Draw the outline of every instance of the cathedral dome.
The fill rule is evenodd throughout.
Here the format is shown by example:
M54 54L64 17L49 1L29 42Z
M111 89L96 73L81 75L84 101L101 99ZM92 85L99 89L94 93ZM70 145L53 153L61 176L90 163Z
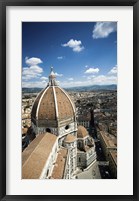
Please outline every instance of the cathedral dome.
M41 91L37 97L33 105L31 115L31 119L34 124L38 126L45 126L49 125L49 127L57 127L60 122L68 120L68 123L74 119L75 117L75 108L73 103L67 92L58 86L55 80L55 76L56 77L52 69L51 68L51 73L49 77L49 82L46 88Z
M77 138L83 138L89 135L88 134L88 133L85 127L80 125L81 126L78 126L77 134Z
M68 134L64 140L65 143L71 143L75 141L76 141L76 137L70 134Z

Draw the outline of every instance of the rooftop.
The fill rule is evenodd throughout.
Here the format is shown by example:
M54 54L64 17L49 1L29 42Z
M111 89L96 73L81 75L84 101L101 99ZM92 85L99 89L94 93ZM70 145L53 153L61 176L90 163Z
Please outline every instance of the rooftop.
M104 141L108 149L109 148L116 148L117 147L116 138L113 137L113 139L107 132L103 131L100 131L100 134Z
M55 164L53 170L52 174L51 179L63 179L65 167L67 159L68 150L65 148L61 148L58 153L57 159Z
M80 125L81 126L78 126L77 134L77 138L83 138L89 135L88 134L88 133L85 127Z
M117 150L111 150L108 152L112 155L111 156L117 166Z
M31 114L32 120L49 120L53 121L62 120L74 117L75 113L75 107L71 99L67 93L63 89L58 86L49 86L39 94L34 103Z
M74 142L76 139L76 137L70 134L68 134L64 140L64 142L69 143Z
M23 151L22 156L22 179L39 179L41 175L43 169L50 154L55 143L56 143L57 138L55 135L48 133L44 133L46 134L39 134L37 138L35 138L29 146Z

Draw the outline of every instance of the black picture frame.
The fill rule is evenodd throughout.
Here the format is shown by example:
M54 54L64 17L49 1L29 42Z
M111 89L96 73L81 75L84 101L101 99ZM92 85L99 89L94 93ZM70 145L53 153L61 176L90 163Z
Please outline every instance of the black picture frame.
M139 198L138 187L139 177L138 179L139 155L139 150L138 146L139 138L138 140L139 131L138 127L139 123L138 124L139 116L139 109L138 105L139 99L139 95L138 91L139 87L139 64L138 60L139 46L139 4L139 0L39 0L4 0L0 0L0 196L1 200L50 200L48 201L55 200L98 200L128 200L132 200L137 201ZM10 101L6 99L6 7L8 6L133 6L133 75L134 93L133 97L134 99L133 104L134 102L133 111L133 120L134 118L133 125L133 154L134 152L133 161L133 195L73 195L46 195L48 196L42 195L6 195L6 101Z

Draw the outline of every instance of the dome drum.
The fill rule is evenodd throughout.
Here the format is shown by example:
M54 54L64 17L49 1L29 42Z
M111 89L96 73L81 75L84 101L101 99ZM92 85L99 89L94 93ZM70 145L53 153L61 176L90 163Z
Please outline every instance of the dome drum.
M51 127L56 128L58 127L58 122L54 120L45 120L41 119L43 120L40 119L38 120L36 120L36 125L39 127L49 127L51 124Z

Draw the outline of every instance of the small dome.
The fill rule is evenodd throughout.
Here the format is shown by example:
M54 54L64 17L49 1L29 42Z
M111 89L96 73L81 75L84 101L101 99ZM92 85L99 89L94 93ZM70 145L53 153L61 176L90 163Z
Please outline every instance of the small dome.
M83 126L78 126L77 134L77 138L83 138L89 135L88 134L88 133L85 127Z
M70 134L68 134L64 140L65 143L70 143L75 141L76 139L76 137Z

